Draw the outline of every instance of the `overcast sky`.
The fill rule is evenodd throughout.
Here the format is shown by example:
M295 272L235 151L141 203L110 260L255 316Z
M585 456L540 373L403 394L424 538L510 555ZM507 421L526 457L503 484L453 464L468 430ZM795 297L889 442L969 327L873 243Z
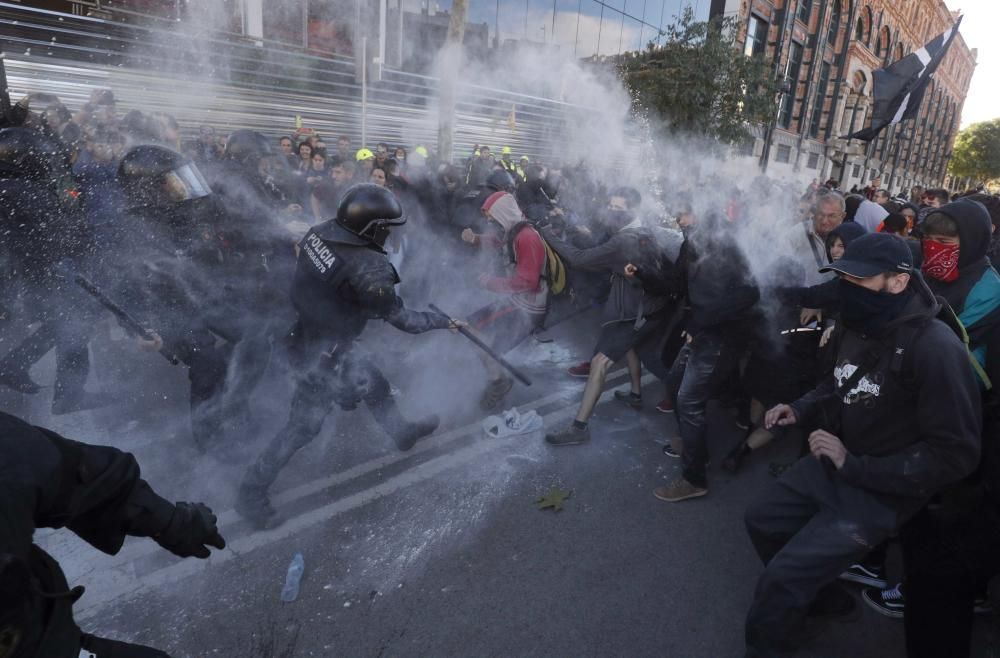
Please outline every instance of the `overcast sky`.
M1000 25L1000 0L946 0L949 8L962 11L965 17L962 23L961 32L968 47L978 49L978 63L963 110L962 121L963 128L969 124L1000 117L1000 92L998 92L998 75L1000 75L1000 48L997 41L997 30Z

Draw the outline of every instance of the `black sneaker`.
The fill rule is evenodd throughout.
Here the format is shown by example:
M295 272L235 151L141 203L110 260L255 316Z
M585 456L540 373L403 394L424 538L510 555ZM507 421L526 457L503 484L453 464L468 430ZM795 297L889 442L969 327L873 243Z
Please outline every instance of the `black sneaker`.
M752 451L750 447L745 442L741 442L724 458L721 464L722 468L727 472L735 475L739 470L743 461Z
M845 571L839 577L840 580L858 583L864 585L880 589L887 588L888 582L885 577L884 567L858 563L853 565Z
M572 424L566 428L558 432L550 434L546 434L545 441L551 445L556 446L565 446L582 444L590 440L590 436L589 427L580 428Z
M623 402L632 408L637 410L642 409L642 398L641 394L636 394L632 392L628 392L619 390L614 391L614 399L618 401Z
M662 450L665 455L672 458L679 459L681 456L680 452L674 449L672 442L668 442L663 446Z
M891 618L900 619L904 618L905 600L903 592L903 584L900 583L893 587L880 589L876 588L865 588L862 592L862 597L866 604L879 613Z

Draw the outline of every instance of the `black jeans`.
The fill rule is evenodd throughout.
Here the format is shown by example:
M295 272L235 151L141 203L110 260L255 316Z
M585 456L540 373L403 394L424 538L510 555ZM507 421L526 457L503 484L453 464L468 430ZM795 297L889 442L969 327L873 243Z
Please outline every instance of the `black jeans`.
M844 570L867 554L871 549L890 536L897 524L898 514L869 493L845 483L830 465L808 456L799 461L778 480L770 484L760 499L749 507L744 518L752 543L766 567L756 586L753 602L747 616L745 631L748 657L770 658L792 654L802 642L801 634L808 608L822 588L834 582Z
M681 348L667 378L667 390L674 401L679 433L683 443L683 476L689 483L703 487L707 486L706 466L709 458L706 435L707 422L706 415L707 404L719 385L738 366L739 346L735 340L721 334L706 332L699 335Z
M969 657L975 596L982 592L991 578L1000 572L1000 506L980 497L960 504L948 504L934 511L924 510L903 527L900 537L903 551L906 580L906 603L905 622L907 654L910 658Z

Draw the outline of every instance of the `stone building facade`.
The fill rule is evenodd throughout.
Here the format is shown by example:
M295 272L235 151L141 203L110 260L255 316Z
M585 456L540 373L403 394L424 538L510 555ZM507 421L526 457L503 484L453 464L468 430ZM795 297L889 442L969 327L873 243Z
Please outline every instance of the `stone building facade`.
M740 27L739 41L748 56L763 56L785 82L775 104L775 114L771 124L760 128L751 152L749 146L744 155L753 155L771 173L840 181L842 190L867 184L877 173L882 175L882 184L894 193L914 185L937 186L946 183L947 166L959 125L963 105L976 64L976 50L968 48L961 34L956 37L927 90L917 117L885 129L871 144L842 138L870 123L872 108L872 71L887 66L919 48L952 25L959 15L947 8L943 0L712 0L712 16L738 16Z

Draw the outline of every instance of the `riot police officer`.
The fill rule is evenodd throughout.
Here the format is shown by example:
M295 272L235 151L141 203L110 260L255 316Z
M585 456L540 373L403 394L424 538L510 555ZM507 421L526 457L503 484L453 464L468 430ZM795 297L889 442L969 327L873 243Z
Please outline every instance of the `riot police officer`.
M226 443L225 428L237 413L222 404L232 346L240 341L242 328L238 314L230 313L234 301L225 281L237 278L244 261L231 251L216 229L226 214L193 161L168 148L154 145L142 145L131 148L123 157L116 175L128 208L119 223L121 229L114 254L108 259L106 280L119 282L113 296L157 334L155 342L141 341L143 348L165 351L188 367L193 439L202 452L219 449L227 452L232 446Z
M336 217L314 227L302 241L291 297L299 318L295 329L296 351L306 369L296 386L287 423L248 470L240 487L236 510L260 528L276 525L275 511L270 504L267 491L289 459L318 434L334 403L349 411L363 401L400 450L409 450L418 439L435 431L439 421L435 415L411 423L402 417L391 395L389 383L368 354L355 343L371 319L381 319L403 331L414 334L442 328L456 329L461 323L437 314L407 310L394 290L399 278L383 249L391 227L405 223L399 203L389 190L372 184L359 184L349 189L341 200Z
M24 394L37 394L41 388L29 376L30 367L52 349L56 348L56 374L51 411L57 414L101 406L108 402L108 397L84 391L90 367L88 347L94 310L81 303L80 294L65 276L65 271L80 269L92 253L91 233L77 207L76 191L65 150L61 144L36 129L17 127L0 130L0 231L3 235L2 256L4 271L2 295L9 319L25 327L38 321L42 324L0 360L0 384Z
M140 476L140 468L133 456L111 447L78 443L46 429L34 427L13 416L0 412L0 507L0 655L12 658L75 658L89 654L101 658L168 658L166 653L150 648L96 637L82 632L73 619L72 604L84 594L82 586L70 589L58 562L33 542L35 528L67 528L98 550L116 555L127 536L150 537L163 548L180 557L208 558L211 547L222 549L227 545L217 529L217 518L203 503L171 503L159 496Z

